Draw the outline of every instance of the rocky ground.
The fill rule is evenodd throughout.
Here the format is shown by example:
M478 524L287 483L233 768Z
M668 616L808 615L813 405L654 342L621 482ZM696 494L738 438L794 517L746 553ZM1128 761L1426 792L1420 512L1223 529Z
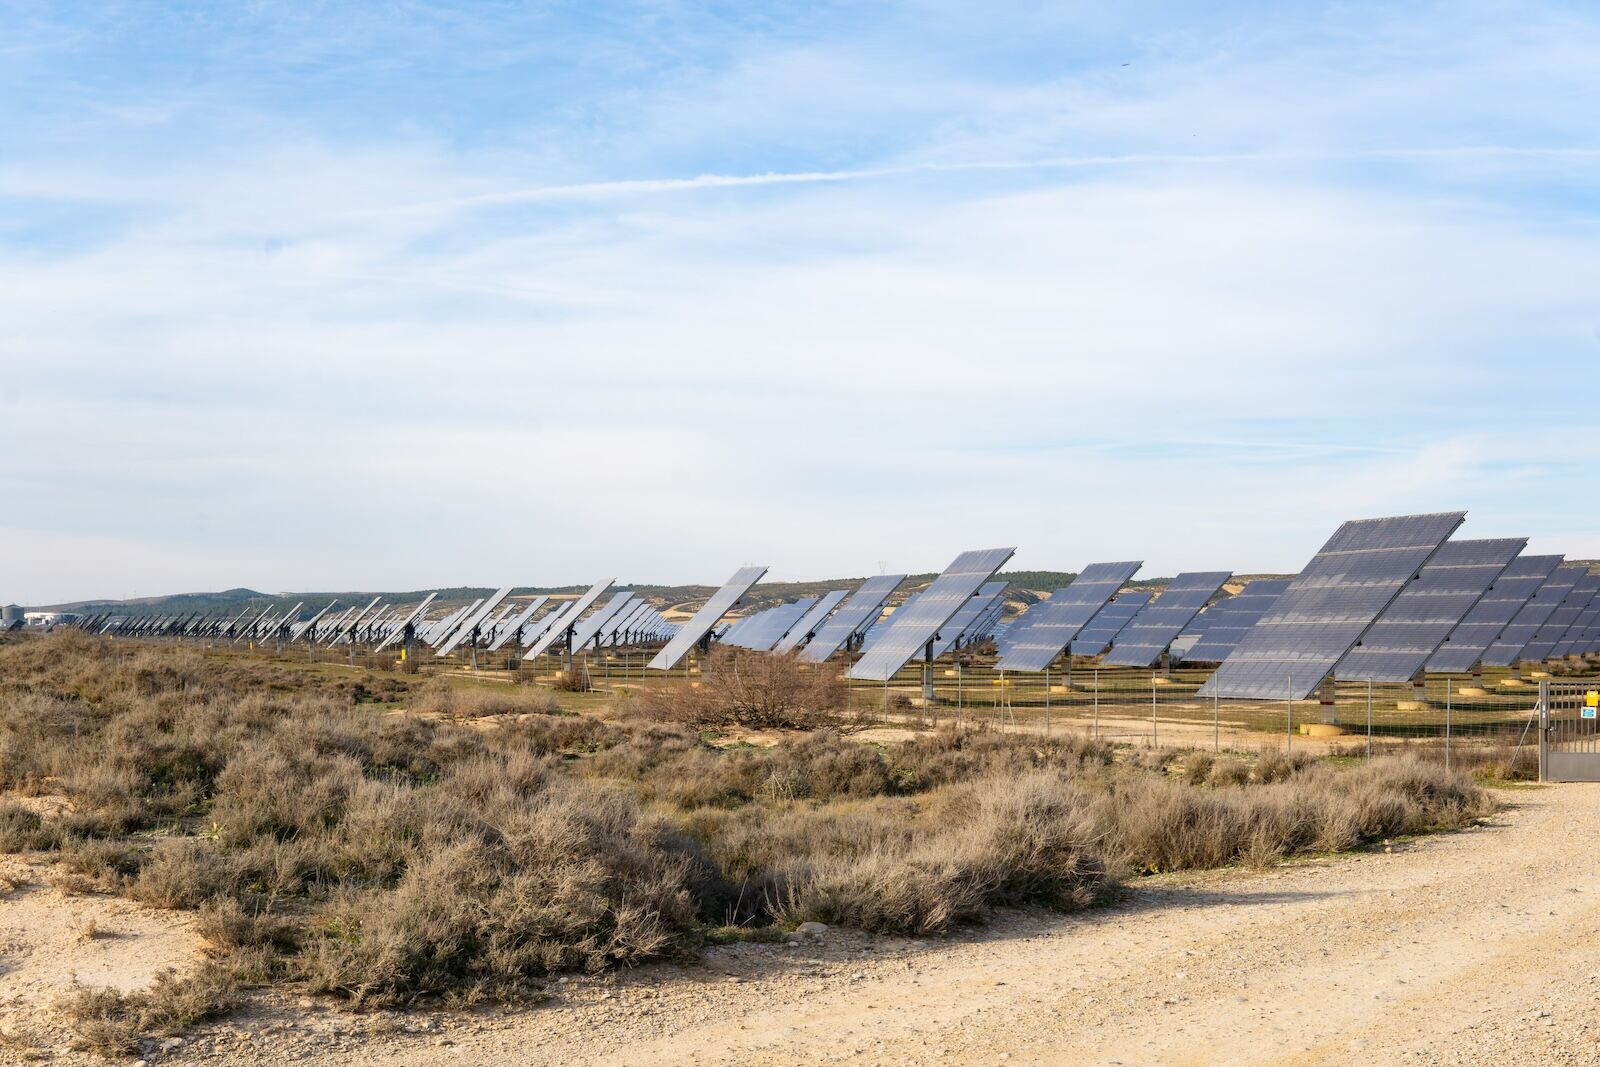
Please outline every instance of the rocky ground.
M1081 916L1011 913L985 929L930 942L868 938L831 930L784 945L743 944L714 950L700 963L560 982L542 1007L464 1012L346 1013L329 1003L275 998L143 1054L151 1064L775 1064L1597 1064L1600 1052L1600 785L1507 791L1507 809L1482 827L1363 854L1298 863L1265 872L1233 871L1139 881L1120 905ZM179 965L195 948L180 917L139 912L123 902L65 897L14 872L24 886L0 900L0 1002L5 1014L0 1061L96 1062L71 1051L43 1005L74 969L83 980L128 980L128 952L150 965ZM86 936L89 908L110 909ZM123 962L95 961L102 950Z

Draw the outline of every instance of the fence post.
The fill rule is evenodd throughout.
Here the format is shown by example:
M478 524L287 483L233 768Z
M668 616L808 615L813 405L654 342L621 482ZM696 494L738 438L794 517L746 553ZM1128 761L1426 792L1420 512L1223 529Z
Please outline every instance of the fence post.
M1151 681L1152 736L1152 747L1158 747L1157 693L1156 675L1152 672Z
M1044 672L1044 690L1045 694L1044 713L1044 721L1045 733L1048 738L1051 728L1051 723L1050 719L1051 711L1051 702L1050 673L1047 665Z
M1447 679L1445 730L1445 768L1447 772L1451 770L1451 745L1452 723L1452 698L1453 680Z
M1373 710L1372 679L1367 679L1367 697L1366 701L1367 719L1367 758L1371 758L1373 754Z
M1214 729L1214 751L1220 752L1220 697L1215 689L1213 695Z
M1539 741L1538 753L1539 761L1539 782L1547 781L1548 742L1550 709L1549 702L1549 679L1541 679L1539 683L1539 694L1537 706Z
M1093 719L1092 736L1098 739L1098 712L1099 698L1098 667L1093 670Z
M1286 753L1292 753L1293 722L1292 721L1293 689L1292 670L1288 675L1286 694Z

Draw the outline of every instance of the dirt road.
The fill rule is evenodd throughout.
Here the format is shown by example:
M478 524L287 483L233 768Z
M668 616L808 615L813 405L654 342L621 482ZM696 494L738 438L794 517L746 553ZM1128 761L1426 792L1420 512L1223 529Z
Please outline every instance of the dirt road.
M1503 793L1510 806L1483 828L1396 846L1393 851L1307 862L1262 873L1238 872L1140 882L1122 905L1084 916L1019 915L978 933L928 942L878 941L831 932L800 946L741 945L715 951L700 966L647 968L621 977L565 982L549 1007L468 1015L348 1015L317 1008L266 1010L200 1033L172 1057L180 1062L356 1064L1118 1064L1600 1064L1600 786L1563 786Z

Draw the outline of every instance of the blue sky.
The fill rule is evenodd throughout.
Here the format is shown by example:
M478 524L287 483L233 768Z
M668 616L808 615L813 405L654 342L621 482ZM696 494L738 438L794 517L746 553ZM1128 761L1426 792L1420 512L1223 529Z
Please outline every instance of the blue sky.
M1600 11L1580 4L1030 4L0 3L0 415L14 442L0 468L0 599L29 603L247 585L269 590L565 582L615 574L635 580L711 581L750 561L785 579L935 568L967 546L1018 544L1017 566L1074 569L1094 559L1144 557L1147 571L1296 569L1342 518L1466 507L1465 536L1532 535L1535 549L1600 557L1600 536L1584 502L1600 487L1592 388L1600 381Z

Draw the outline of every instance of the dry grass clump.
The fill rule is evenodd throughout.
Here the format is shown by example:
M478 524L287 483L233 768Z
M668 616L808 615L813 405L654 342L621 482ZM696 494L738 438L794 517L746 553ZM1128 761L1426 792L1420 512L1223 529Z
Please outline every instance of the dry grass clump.
M806 664L791 656L732 648L718 648L703 661L698 685L685 683L651 688L636 696L637 712L656 721L677 722L704 728L736 725L751 728L814 728L838 723L846 712L848 693L832 667Z
M1485 792L1421 759L1382 760L1344 771L1302 758L1243 761L1172 752L1144 755L1079 737L1040 738L952 727L891 746L861 744L829 728L793 734L771 747L716 747L692 726L636 716L621 722L548 712L520 691L457 694L431 682L415 695L411 714L367 707L326 678L309 674L282 690L275 674L177 651L136 651L68 636L0 646L0 746L7 789L68 797L55 816L0 798L0 849L51 851L74 886L120 892L152 906L198 910L200 930L223 959L191 979L172 978L145 995L79 994L71 1009L89 1043L106 1050L226 1008L232 995L220 976L289 984L367 1004L538 997L544 979L561 970L593 971L691 950L726 928L758 929L815 919L883 932L926 933L981 919L994 906L1029 903L1074 910L1111 893L1119 870L1156 871L1255 862L1468 822L1489 808ZM816 721L831 704L827 685L776 657L727 658L712 673L711 708L764 721Z
M238 1003L241 971L237 965L211 960L191 975L181 977L171 970L160 973L151 988L129 994L110 988L76 986L60 1005L61 1010L74 1024L76 1047L110 1057L133 1053L146 1035L174 1035L204 1020L224 1014Z

